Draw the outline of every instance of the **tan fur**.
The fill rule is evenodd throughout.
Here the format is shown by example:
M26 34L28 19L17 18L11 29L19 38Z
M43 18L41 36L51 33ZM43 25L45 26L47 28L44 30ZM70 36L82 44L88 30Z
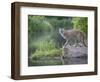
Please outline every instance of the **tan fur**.
M64 47L70 43L72 41L74 41L74 44L72 45L79 46L77 45L82 46L84 46L82 45L87 46L86 43L85 36L83 32L79 30L76 30L72 29L74 30L69 30L59 29L59 32L61 35L66 41L65 45L64 46Z

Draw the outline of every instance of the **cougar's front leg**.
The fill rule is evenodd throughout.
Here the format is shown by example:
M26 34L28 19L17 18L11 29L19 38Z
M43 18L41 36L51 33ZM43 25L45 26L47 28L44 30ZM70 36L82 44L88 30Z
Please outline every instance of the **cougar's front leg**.
M65 48L69 41L67 40L63 47L64 48Z
M74 42L73 47L77 47L77 40L74 40Z

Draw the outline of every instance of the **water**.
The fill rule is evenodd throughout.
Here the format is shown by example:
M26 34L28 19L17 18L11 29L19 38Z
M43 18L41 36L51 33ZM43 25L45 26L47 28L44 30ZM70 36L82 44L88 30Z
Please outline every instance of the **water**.
M87 64L88 63L88 59L86 55L85 57L76 57L64 58L64 60L65 64L70 65L72 65L77 64L75 65L80 64Z
M29 66L45 66L58 65L63 65L61 59L61 57L42 57L42 58L35 60L31 60L33 61L29 63ZM87 56L84 56L80 57L65 57L63 58L64 62L64 65L72 65L83 64L87 64L88 63L87 60L88 60Z

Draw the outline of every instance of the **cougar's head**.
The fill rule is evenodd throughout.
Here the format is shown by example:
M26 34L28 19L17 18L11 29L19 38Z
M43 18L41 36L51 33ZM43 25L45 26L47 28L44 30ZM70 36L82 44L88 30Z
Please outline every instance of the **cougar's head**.
M59 28L59 33L65 34L64 33L64 29L63 28Z
M59 28L59 32L61 36L65 39L66 39L64 35L64 29L63 28Z

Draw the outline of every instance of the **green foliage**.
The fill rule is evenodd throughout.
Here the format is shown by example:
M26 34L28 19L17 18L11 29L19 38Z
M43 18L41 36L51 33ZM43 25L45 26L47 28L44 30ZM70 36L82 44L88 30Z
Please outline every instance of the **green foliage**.
M45 56L59 56L61 53L61 49L57 49L55 46L55 42L52 40L47 41L47 40L42 39L41 41L35 42L34 46L35 46L37 50L33 53L31 57L33 58L37 58Z
M53 49L51 50L46 50L48 51L44 50L46 51L39 50L35 50L37 51L33 54L32 54L31 58L34 59L38 59L42 57L50 57L59 56L59 58L62 53L62 49Z
M32 49L36 47L33 46L35 45L33 44L39 40L40 42L39 37L41 39L42 37L42 39L45 38L45 34L46 36L49 32L50 35L52 30L52 25L48 22L47 22L45 17L43 16L33 16L29 15L28 18L28 45L30 52L28 53L32 53ZM44 37L43 37L43 36L44 36Z
M48 40L50 41L46 40L42 39L42 40L35 42L34 46L38 49L37 50L47 51L50 50L55 49L55 42L52 40Z
M44 16L29 16L28 19L29 22L27 23L29 23L28 26L29 24L28 28L29 26L28 30L30 34L29 33L30 37L32 36L37 37L41 35L42 33L42 35L46 33L44 32L50 32L52 29L52 25L48 22L46 20Z
M59 33L59 28L70 29L79 29L85 33L87 34L87 20L88 22L87 18L83 17L65 17L49 16L35 16L29 15L28 18L28 46L29 60L29 64L34 65L38 65L43 64L48 65L48 62L47 61L42 59L41 61L41 58L50 57L48 58L53 57L51 58L56 57L60 57L61 54L62 56L62 46L64 45L65 41L61 36ZM50 59L49 64L57 64L57 61L60 65L62 63L57 60L53 59L52 62ZM44 61L46 62L43 62Z
M47 21L51 24L54 29L62 28L71 29L72 26L71 19L70 17L61 17L49 16L51 17L46 17Z
M72 18L73 27L74 29L78 29L82 31L87 35L88 25L88 19L85 17L76 17Z

